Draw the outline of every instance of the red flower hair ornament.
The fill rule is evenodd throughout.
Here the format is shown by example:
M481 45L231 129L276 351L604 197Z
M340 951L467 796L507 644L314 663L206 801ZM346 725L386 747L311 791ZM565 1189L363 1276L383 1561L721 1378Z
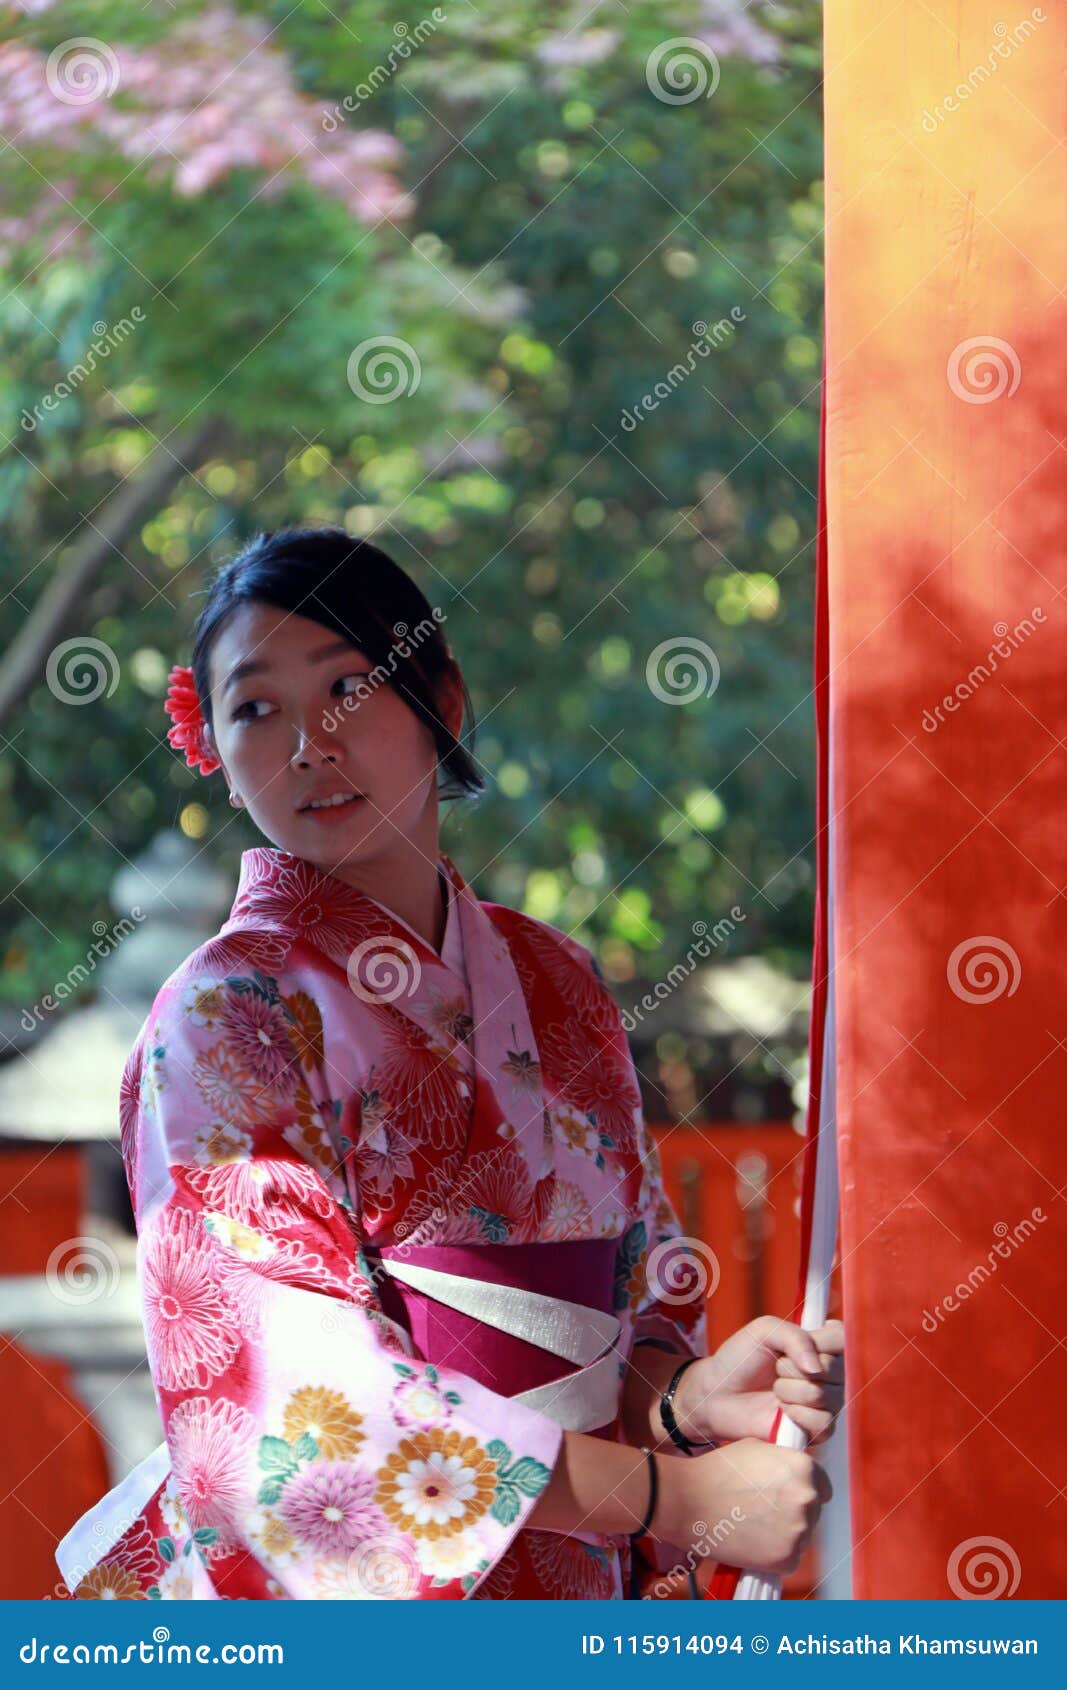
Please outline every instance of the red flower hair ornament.
M187 666L175 665L170 672L168 693L163 707L174 723L167 733L168 742L176 749L183 750L188 764L206 776L221 767L219 760L209 748L206 736L206 725L196 688L193 670Z

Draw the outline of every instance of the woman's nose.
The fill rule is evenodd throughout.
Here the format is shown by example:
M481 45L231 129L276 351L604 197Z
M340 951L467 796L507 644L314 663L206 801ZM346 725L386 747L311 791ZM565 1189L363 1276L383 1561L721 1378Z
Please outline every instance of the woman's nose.
M337 742L331 743L322 728L309 729L295 723L296 745L291 760L295 765L306 767L317 763L326 764L336 764L339 760Z

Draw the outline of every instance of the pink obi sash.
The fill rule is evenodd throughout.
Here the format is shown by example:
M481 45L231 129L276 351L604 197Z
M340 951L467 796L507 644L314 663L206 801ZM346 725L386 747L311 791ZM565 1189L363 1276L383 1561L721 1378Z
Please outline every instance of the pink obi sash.
M363 1246L384 1312L408 1332L424 1360L461 1371L482 1385L550 1416L568 1429L610 1437L617 1416L623 1361L616 1348L621 1324L612 1311L617 1238L521 1244L393 1245Z

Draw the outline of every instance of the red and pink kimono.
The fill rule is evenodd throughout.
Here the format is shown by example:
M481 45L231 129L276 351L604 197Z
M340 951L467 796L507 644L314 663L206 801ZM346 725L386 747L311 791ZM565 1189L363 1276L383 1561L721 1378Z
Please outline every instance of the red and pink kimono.
M68 1588L79 1598L610 1598L624 1595L631 1553L626 1537L528 1527L568 1429L618 1439L620 1385L635 1342L704 1354L703 1299L673 1290L686 1246L664 1189L619 1011L587 950L545 922L477 898L447 855L438 859L449 902L441 955L383 904L280 848L246 850L230 918L161 987L125 1068L121 1097L122 1151L136 1218L139 1296L165 1441L70 1530L56 1552Z

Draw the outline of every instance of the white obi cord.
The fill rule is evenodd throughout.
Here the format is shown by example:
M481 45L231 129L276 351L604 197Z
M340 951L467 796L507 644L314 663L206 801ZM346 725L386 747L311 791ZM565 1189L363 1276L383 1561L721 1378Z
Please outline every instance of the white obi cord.
M380 1267L437 1301L565 1359L580 1364L579 1370L509 1398L555 1419L566 1431L593 1431L615 1420L620 1386L619 1358L616 1346L621 1327L617 1317L575 1302L532 1291L453 1274L399 1259L382 1257Z
M509 1398L556 1420L565 1430L589 1432L610 1424L616 1417L621 1380L620 1359L616 1346L621 1327L617 1317L572 1301L383 1257L381 1267L436 1300L580 1366L577 1371ZM56 1548L55 1558L67 1586L71 1591L110 1550L142 1512L171 1469L169 1451L165 1440L129 1473L72 1527Z

